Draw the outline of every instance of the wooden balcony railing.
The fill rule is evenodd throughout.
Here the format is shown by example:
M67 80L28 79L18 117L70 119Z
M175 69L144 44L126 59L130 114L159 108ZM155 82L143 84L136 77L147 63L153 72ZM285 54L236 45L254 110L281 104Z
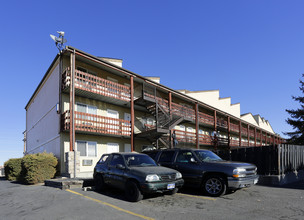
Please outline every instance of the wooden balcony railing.
M231 123L230 124L230 130L235 132L239 132L239 125Z
M175 131L176 137L178 141L178 142L183 143L194 143L192 144L196 143L196 133L192 132L183 131L174 129L172 130Z
M98 94L104 96L111 97L117 99L119 99L125 101L130 101L130 87L98 77L91 74L87 73L77 70L75 70L75 88L78 89ZM63 89L70 86L70 68L68 68L63 72L62 77L62 83Z
M241 144L241 146L248 146L248 141L242 141Z
M169 112L169 108L168 101L165 99L152 95L148 93L144 93L144 96L149 97L151 99L155 99L162 108L167 112Z
M235 140L231 139L230 142L230 146L239 146L239 140Z
M172 102L171 106L172 106L171 110L172 114L173 114L189 119L194 121L195 119L195 110L192 109L188 107L175 103Z
M210 125L214 125L214 116L209 115L201 112L199 112L198 115L199 118L199 122Z
M211 145L213 144L212 139L210 135L200 134L199 135L199 144L206 145Z
M131 122L127 120L117 119L108 117L100 116L93 114L84 113L80 112L75 112L75 130L78 131L90 132L104 134L109 134L123 136L130 136L131 134ZM69 130L70 128L70 111L68 110L62 114L62 122L63 130Z
M250 137L254 137L255 132L253 131L255 130L249 130L249 135Z
M224 128L228 128L228 124L227 120L221 118L217 118L217 126L220 127Z
M183 143L188 143L195 144L196 142L196 133L194 132L190 132L186 131L176 130L174 129L178 142ZM210 135L200 134L199 135L199 144L202 145L212 145L212 139Z
M247 128L241 127L242 135L247 136L248 133Z

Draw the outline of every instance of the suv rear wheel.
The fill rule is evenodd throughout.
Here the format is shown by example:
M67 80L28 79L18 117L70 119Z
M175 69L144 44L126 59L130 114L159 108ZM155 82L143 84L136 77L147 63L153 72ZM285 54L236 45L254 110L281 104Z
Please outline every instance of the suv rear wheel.
M126 184L125 191L125 195L128 201L133 202L137 202L141 200L142 198L143 200L143 196L136 183L132 181L128 181Z
M207 177L206 177L203 182L203 191L206 195L214 197L218 197L224 195L226 191L227 186L224 180L221 176L217 175L211 175Z

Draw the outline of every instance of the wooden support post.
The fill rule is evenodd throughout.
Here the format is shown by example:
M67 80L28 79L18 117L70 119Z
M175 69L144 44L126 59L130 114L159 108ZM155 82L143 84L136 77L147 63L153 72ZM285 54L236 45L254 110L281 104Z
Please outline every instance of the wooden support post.
M230 118L228 115L227 119L228 131L227 130L228 134L228 147L230 151Z
M217 113L215 109L214 112L214 131L217 131Z
M70 54L70 71L71 69L70 76L70 116L70 151L75 151L75 119L74 115L75 99L75 90L74 86L75 82L75 49L74 52Z
M250 133L249 124L247 124L247 145L249 148L250 144Z
M242 128L241 121L239 121L239 147L241 147L242 143Z
M195 103L195 115L196 131L196 148L199 149L199 121L198 114L199 110L198 107L198 103Z
M134 112L134 81L133 76L130 76L130 94L131 98L130 100L131 116L131 151L133 152L135 147L134 144L134 117L135 119Z
M172 114L171 110L172 106L172 94L170 91L168 94L168 103L169 111L170 119L172 119ZM169 147L172 148L173 148L173 142L172 138L173 134L172 128L170 131L170 135L169 137L170 143Z
M256 147L257 143L257 135L256 126L254 129L254 144Z

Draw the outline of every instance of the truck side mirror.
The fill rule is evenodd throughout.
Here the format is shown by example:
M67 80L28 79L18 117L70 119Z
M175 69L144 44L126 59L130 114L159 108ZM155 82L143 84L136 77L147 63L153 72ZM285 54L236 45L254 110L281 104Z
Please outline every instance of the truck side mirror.
M124 170L125 168L126 167L121 164L117 164L116 167L118 169Z

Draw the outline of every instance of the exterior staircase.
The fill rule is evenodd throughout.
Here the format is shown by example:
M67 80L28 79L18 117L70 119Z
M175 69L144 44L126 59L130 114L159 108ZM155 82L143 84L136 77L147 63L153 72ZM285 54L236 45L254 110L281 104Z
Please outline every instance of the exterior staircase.
M157 148L171 148L170 131L177 125L181 123L185 122L185 118L181 116L175 115L170 113L168 104L163 100L154 96L150 95L143 94L142 97L135 100L135 104L145 107L150 114L153 115L156 121L156 125L136 135L136 137L141 137L147 139Z

